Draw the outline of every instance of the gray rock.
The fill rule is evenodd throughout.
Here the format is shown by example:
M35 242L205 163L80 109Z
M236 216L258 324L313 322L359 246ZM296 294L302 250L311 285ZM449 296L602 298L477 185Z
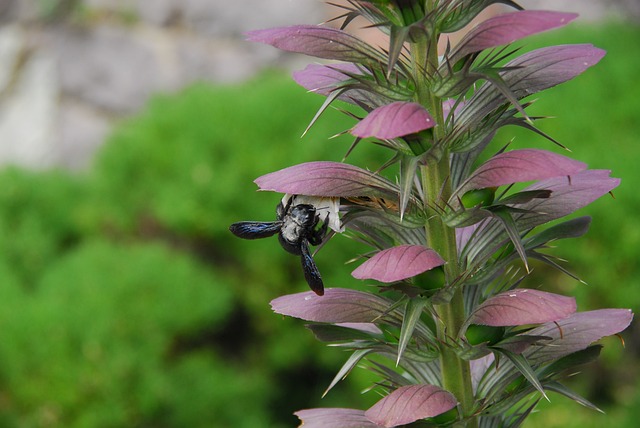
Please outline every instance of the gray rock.
M179 23L182 17L182 2L174 0L137 0L136 5L137 13L141 20L150 24L160 26L171 26Z
M56 164L74 170L80 170L86 168L94 154L104 140L112 126L111 120L100 112L92 109L90 105L63 98L58 106L59 110L57 126L58 130L58 140L56 146Z
M36 20L38 18L39 14L38 6L36 2L32 0L0 0L0 23L10 23L30 21Z
M43 50L27 50L27 37L17 26L3 30L0 34L0 39L12 38L13 48L4 50L5 57L0 59L0 63L13 64L10 76L5 76L0 110L0 161L22 165L34 168L44 168L55 164L56 154L55 142L57 113L56 104L59 94L58 82L54 58Z
M523 0L518 3L524 7L530 9L549 10L571 12L579 13L581 20L590 21L595 21L610 18L620 18L624 17L631 18L632 15L627 13L634 8L630 7L634 4L637 12L639 2L636 0L616 0L572 1L541 0Z
M141 107L150 94L162 86L160 82L164 73L154 52L154 45L143 37L136 37L130 29L108 25L100 25L89 29L72 29L67 27L57 30L54 36L55 40L52 47L58 59L62 89L66 94L92 104L110 113L119 115L132 113Z
M0 2L0 24L5 24L3 23L11 22L15 20L17 15L17 0L4 0Z
M235 0L232 8L227 1L212 2L207 0L183 0L182 11L186 25L194 30L211 37L242 37L242 33L250 30L276 26L290 25L304 23L317 23L325 19L326 8L324 4L318 1L268 0L261 1L249 0Z
M238 37L243 32L251 29L299 23L316 23L324 18L325 6L320 0L236 0L232 2L219 0L121 0L117 2L110 0L84 0L84 5L91 9L115 12L125 12L133 13L144 22L161 26L176 24L209 36L222 37Z

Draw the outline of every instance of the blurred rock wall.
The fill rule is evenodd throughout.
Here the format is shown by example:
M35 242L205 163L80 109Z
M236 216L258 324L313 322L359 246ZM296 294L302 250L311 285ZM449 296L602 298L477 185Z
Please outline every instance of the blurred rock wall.
M0 163L12 163L35 168L60 166L78 169L86 166L114 122L139 110L152 94L175 91L194 81L232 82L247 78L260 69L271 66L292 67L304 59L283 55L275 50L244 42L242 34L246 30L298 23L318 23L334 13L321 0L236 0L232 2L220 0L0 0ZM613 11L615 5L626 3L638 14L638 0L598 1L579 2L588 18L601 17L604 10ZM530 0L522 2L530 7L557 9L559 2ZM564 1L570 9L577 2Z
M232 82L247 78L264 66L280 64L282 59L276 50L266 49L243 41L242 33L250 29L301 22L313 23L324 19L324 6L321 2L293 0L236 0L232 2L213 0L0 0L0 163L15 163L36 168L59 166L74 168L85 167L95 149L103 140L113 122L138 111L152 94L171 92L195 81Z

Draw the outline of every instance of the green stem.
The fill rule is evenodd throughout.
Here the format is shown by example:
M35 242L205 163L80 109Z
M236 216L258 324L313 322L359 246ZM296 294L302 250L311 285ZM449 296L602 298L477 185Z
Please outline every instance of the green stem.
M447 262L444 266L446 286L452 284L460 274L454 228L450 228L443 222L440 210L451 194L449 155L446 150L438 150L438 143L444 135L445 129L441 99L430 92L428 85L428 79L438 67L437 44L437 33L430 38L412 44L412 58L417 97L417 101L427 107L436 122L433 132L433 149L421 170L427 218L426 232L427 242ZM465 319L464 297L461 288L456 288L451 299L447 304L437 305L436 310L438 314L437 327L437 335L441 342L441 368L443 387L450 392L458 399L463 415L468 418L473 410L474 400L469 362L460 358L448 344L456 338ZM479 425L476 418L470 418L465 426L475 428Z
M469 362L460 358L448 344L456 338L466 317L464 305L464 297L461 289L457 288L448 303L435 306L439 318L437 322L437 335L443 344L441 348L441 370L444 388L456 396L459 402L464 415L469 416L473 409L474 401ZM449 227L443 222L439 213L434 207L439 201L446 200L451 191L448 182L449 171L448 156L444 156L439 160L431 158L423 168L423 179L429 205L428 211L429 219L426 227L427 241L430 247L437 251L446 262L444 266L445 276L445 285L449 285L460 275L454 229ZM474 418L468 422L467 427L477 427L477 422Z

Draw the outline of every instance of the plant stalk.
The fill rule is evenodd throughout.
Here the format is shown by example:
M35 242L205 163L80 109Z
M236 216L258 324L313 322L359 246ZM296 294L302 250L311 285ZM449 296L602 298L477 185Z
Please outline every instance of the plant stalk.
M438 35L434 34L431 38L412 44L412 58L417 97L417 101L424 105L429 111L437 124L433 129L433 148L421 170L422 182L425 195L425 205L428 219L426 229L427 243L447 262L444 266L445 276L445 287L450 286L460 275L456 243L455 230L444 223L441 216L444 205L452 193L450 177L449 152L438 147L438 143L444 135L445 129L441 99L430 92L428 84L429 76L435 75L438 65L437 42ZM439 318L437 322L437 335L442 344L440 362L443 386L458 399L463 416L469 418L473 410L474 400L469 362L460 358L450 345L455 340L466 317L464 305L464 297L461 289L453 287L453 295L448 303L435 306ZM469 428L478 428L477 418L470 418L465 425Z
M453 295L448 303L435 306L439 318L437 322L437 335L442 344L440 361L443 387L454 395L458 399L464 416L469 417L473 410L474 399L471 381L471 375L469 362L460 358L450 345L455 340L466 317L462 290L458 288L453 288ZM460 274L459 269L455 235L455 229L448 227L442 220L434 205L446 198L451 191L448 182L449 169L448 156L444 157L440 160L430 159L422 169L424 185L429 203L428 213L429 219L426 227L427 241L430 247L437 251L446 262L444 266L445 278L445 287L451 285ZM474 418L466 424L470 428L477 427L477 422Z

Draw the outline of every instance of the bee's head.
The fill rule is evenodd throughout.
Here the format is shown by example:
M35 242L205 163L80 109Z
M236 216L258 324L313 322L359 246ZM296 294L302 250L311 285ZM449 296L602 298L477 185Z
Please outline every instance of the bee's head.
M292 207L289 214L295 221L302 225L312 225L315 221L316 212L316 208L312 205L306 204L299 204Z
M316 216L320 213L320 219L324 222L328 222L328 227L339 233L343 232L344 228L341 223L339 215L340 203L340 198L336 197L324 197L301 195L293 195L285 194L280 205L284 208L288 208L288 215L293 217L292 210L296 207L303 207L302 211L307 211L309 223L304 225L313 225L316 221ZM298 213L297 216L299 222L302 214ZM282 212L283 217L286 213Z

